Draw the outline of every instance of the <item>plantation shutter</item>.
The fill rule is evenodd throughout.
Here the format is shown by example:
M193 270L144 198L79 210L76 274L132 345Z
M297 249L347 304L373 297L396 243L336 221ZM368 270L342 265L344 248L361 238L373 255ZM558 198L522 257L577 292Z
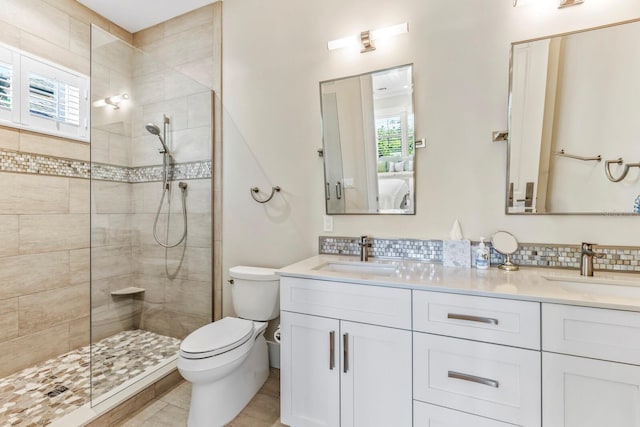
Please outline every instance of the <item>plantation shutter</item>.
M75 139L88 140L89 136L88 121L88 79L84 77L43 62L23 56L21 60L21 74L23 82L22 93L21 124L32 130Z

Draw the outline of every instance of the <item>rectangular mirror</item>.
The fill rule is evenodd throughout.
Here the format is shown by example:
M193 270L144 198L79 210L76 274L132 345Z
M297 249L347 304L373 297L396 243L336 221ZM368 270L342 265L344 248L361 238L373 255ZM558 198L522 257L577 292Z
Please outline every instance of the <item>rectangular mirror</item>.
M414 156L415 150L412 65L410 64L354 76L321 82L320 89L322 120L326 210L327 214L415 214L414 169Z
M509 136L506 213L569 214L637 214L640 190L640 128L637 121L640 113L640 22L635 21L512 44L509 113Z

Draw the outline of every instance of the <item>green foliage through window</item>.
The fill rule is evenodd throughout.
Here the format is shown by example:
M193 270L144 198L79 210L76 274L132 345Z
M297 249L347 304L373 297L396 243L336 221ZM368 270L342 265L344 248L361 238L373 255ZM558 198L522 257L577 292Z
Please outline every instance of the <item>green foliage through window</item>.
M406 140L406 153L403 149L403 136L402 121L401 117L380 118L376 119L377 157L396 156L402 156L413 155L415 147L413 124L413 115L408 115L407 119Z

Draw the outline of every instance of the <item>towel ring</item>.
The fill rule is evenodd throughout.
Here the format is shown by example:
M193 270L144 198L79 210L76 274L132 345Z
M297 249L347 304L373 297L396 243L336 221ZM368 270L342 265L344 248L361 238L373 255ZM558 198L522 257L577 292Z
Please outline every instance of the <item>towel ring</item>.
M605 161L605 171L608 179L613 182L619 182L623 180L627 175L631 167L640 167L640 163L630 163L624 164L622 158L619 158L615 160L609 160ZM613 177L610 170L610 164L615 163L623 166L623 170L620 176L616 178Z
M274 196L276 192L280 192L281 190L282 189L278 186L274 186L276 187L272 187L272 190L270 195L267 199L261 200L256 197L256 196L260 191L259 187L254 187L250 189L250 193L253 199L257 202L263 204L269 202Z

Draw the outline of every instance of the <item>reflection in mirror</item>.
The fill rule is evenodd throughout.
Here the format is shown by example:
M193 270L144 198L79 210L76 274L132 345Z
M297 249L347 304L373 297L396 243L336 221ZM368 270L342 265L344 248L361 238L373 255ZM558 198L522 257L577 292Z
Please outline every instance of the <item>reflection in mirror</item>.
M632 166L640 161L640 129L637 124L640 110L640 23L636 21L622 24L512 44L511 69L508 170L507 177L507 213L551 213L632 214L640 189L640 168ZM628 174L616 182L606 174L607 160L610 171L609 176L622 177L626 168Z
M508 271L515 271L520 270L518 266L512 263L510 256L518 250L518 243L515 237L511 233L504 231L497 231L492 237L492 245L496 251L506 256L505 262L499 266L499 268Z
M320 83L322 118L326 208L327 214L415 214L414 169L414 153L415 149L414 126L412 65L402 66Z

